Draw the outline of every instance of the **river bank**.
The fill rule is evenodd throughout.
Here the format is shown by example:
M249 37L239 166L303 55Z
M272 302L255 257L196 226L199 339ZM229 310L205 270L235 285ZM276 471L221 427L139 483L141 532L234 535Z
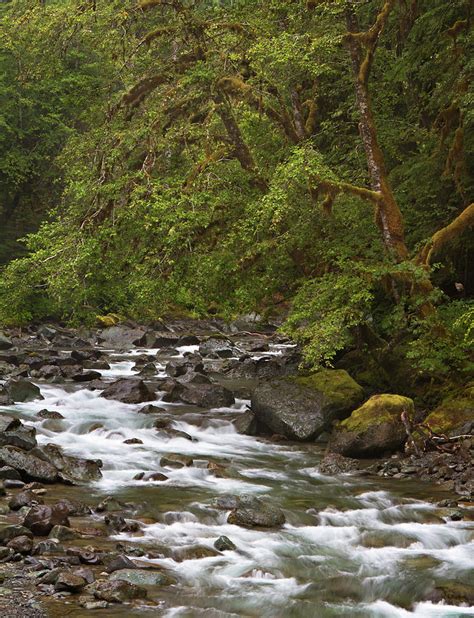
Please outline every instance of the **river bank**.
M5 591L18 586L40 602L45 615L98 615L217 616L437 616L470 615L473 598L471 462L455 453L434 452L431 467L409 455L356 460L335 453L325 458L327 425L316 440L301 442L270 433L249 410L257 386L294 375L299 361L294 345L271 332L225 331L221 323L181 324L150 330L132 326L78 332L47 325L31 333L6 333L7 346L2 353L4 388L1 415L15 420L3 430L3 469L12 468L1 503L1 522L4 583ZM58 505L62 506L44 528L24 525L27 516ZM4 449L25 450L25 461L7 466ZM22 402L7 384L11 380L32 383L39 391L23 386ZM9 606L12 618L41 610ZM37 466L52 465L40 474Z

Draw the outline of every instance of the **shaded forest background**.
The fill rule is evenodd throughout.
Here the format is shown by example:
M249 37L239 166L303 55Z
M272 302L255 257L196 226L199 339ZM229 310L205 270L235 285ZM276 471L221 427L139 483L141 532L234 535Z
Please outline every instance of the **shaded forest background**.
M108 313L150 322L170 312L196 316L241 314L286 315L285 331L304 344L307 364L332 363L348 351L390 374L394 356L407 360L417 376L441 376L472 371L474 269L473 212L474 159L473 8L472 0L166 0L122 1L80 0L14 0L0 3L0 322L11 325L49 319L88 324Z

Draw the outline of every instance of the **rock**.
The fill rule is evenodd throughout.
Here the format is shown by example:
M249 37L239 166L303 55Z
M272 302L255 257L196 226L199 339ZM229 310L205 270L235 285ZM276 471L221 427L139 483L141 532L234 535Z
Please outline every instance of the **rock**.
M0 350L5 350L10 349L13 347L13 343L10 338L9 338L2 333L0 331Z
M434 433L447 435L449 436L474 433L474 387L472 386L443 400L441 404L424 419L423 424L429 427Z
M46 409L44 409L39 412L35 415L39 418L44 419L54 419L52 420L60 419L64 419L64 416L60 413L56 411L50 411Z
M113 514L109 514L104 517L104 521L106 525L111 531L116 532L136 532L139 530L139 526L138 522L130 521L125 520L121 515Z
M9 466L2 466L4 467L0 467L0 480L4 479L13 480L20 480L20 475L18 471L13 468Z
M9 379L0 389L0 405L9 405L12 403L33 401L34 400L43 399L39 388L28 380L20 378L18 379Z
M199 354L204 357L211 356L222 358L229 358L234 356L238 356L239 352L234 349L231 341L225 338L211 337L199 345Z
M107 560L104 556L104 562L106 565L106 569L105 569L107 573L113 573L116 571L127 569L137 569L136 565L128 558L124 555L107 556ZM138 582L131 582L134 583L140 583Z
M232 422L237 432L246 435L254 436L257 435L257 420L255 415L252 410L247 410L235 418Z
M102 559L100 555L93 550L93 548L71 547L66 550L67 555L73 557L83 564L92 565L98 565L102 564Z
M22 488L26 485L23 481L14 479L7 479L3 481L3 488L14 489L18 489Z
M146 475L145 475L141 478L145 481L161 482L164 481L168 480L167 476L161 473L157 472Z
M115 579L113 580L97 582L94 588L94 595L97 599L106 601L112 603L123 603L135 599L142 599L147 597L147 592L144 588L120 579Z
M27 427L22 424L20 420L8 415L0 415L0 446L9 445L16 446L26 450L30 450L36 446L36 430L32 427Z
M28 554L32 551L33 547L33 540L29 536L25 535L21 535L14 538L7 543L7 547L14 550L17 553L24 554Z
M229 495L220 496L212 500L212 506L217 509L226 510L236 509L242 507L257 509L263 504L262 500L256 496L245 494L239 496Z
M136 341L140 341L145 334L144 330L135 328L131 328L124 325L115 325L103 330L99 338L104 347L109 347L113 349L120 349L122 350L130 348Z
M98 371L90 370L88 371L82 371L78 373L71 375L71 379L76 382L89 382L94 380L101 379L102 375Z
M144 443L143 442L141 439L135 438L130 438L132 439L127 439L122 442L125 444L132 445L136 444L140 445Z
M56 579L55 588L56 591L61 591L78 592L88 584L84 578L69 571L61 571L58 575Z
M166 393L163 397L163 401L168 402L175 402L179 401L205 408L210 408L227 407L233 404L235 400L231 392L225 388L218 384L204 383L200 383L186 384L176 383L171 391Z
M43 502L32 490L28 490L20 492L12 497L9 503L9 508L14 511L16 511L26 506L30 507L31 506L37 504L42 504Z
M346 417L363 398L362 388L343 370L322 370L307 377L298 377L280 378L263 383L253 392L251 407L259 424L269 429L272 433L279 434L294 440L306 441L315 439L331 426L334 420Z
M55 525L52 529L49 534L49 538L53 539L57 539L58 541L62 541L73 540L79 538L82 536L68 527L63 525Z
M32 553L33 555L56 554L64 554L64 548L58 541L51 539L47 539L39 542L35 545ZM53 581L49 583L54 583Z
M229 538L225 536L221 536L215 541L214 546L218 551L224 551L228 550L231 551L236 549L235 545Z
M163 467L180 468L185 467L189 467L193 465L193 458L184 455L174 454L170 454L162 457L160 461L160 466Z
M69 510L59 503L52 506L40 505L30 508L25 517L23 523L24 526L30 530L35 535L44 536L48 535L55 526L60 525L69 527L70 525L68 517L69 513Z
M319 470L321 474L329 475L331 476L351 472L359 469L359 462L355 459L345 457L337 453L326 453L319 466Z
M194 546L180 547L173 551L173 556L174 560L178 562L182 562L188 560L194 560L218 556L219 552L212 548L200 545L192 545Z
M7 525L0 529L0 545L5 545L11 540L20 536L27 536L31 539L33 536L32 532L27 528L20 525Z
M231 511L227 519L228 523L250 528L256 527L271 528L281 527L285 522L285 517L283 513L280 509L262 504L257 508L252 508L241 506Z
M15 555L17 555L13 549L6 547L0 547L0 563L3 563L11 561Z
M145 414L150 414L161 413L166 412L166 409L162 407L154 405L155 404L148 404L138 410L138 413Z
M437 604L446 603L450 605L464 605L469 607L474 605L474 586L455 581L450 581L446 582L438 582L432 591L431 591L426 595L424 600Z
M54 466L57 471L57 476L64 481L73 484L87 483L98 480L103 477L100 468L103 466L101 460L92 460L69 456L64 455L60 447L53 444L48 444L34 450L34 454L45 461Z
M112 496L108 496L98 504L95 509L96 512L108 512L121 511L128 506L124 503L119 501Z
M49 463L35 456L30 452L25 451L13 446L4 446L0 448L0 464L11 467L18 471L23 479L30 480L35 480L49 483L56 482L58 475L57 469Z
M411 399L397 395L385 394L373 396L364 404L352 413L350 417L340 423L332 433L328 447L329 451L352 457L373 457L381 454L395 451L401 448L406 440L406 432L400 416L403 411L407 412L409 417L413 419L414 411L414 405Z
M135 404L153 400L157 397L155 395L151 390L142 380L122 378L112 383L102 392L100 396L109 399L114 399L126 403Z
M176 583L176 580L165 572L160 570L139 569L135 567L132 569L124 569L114 572L110 579L112 580L119 580L140 586L155 586L172 585Z

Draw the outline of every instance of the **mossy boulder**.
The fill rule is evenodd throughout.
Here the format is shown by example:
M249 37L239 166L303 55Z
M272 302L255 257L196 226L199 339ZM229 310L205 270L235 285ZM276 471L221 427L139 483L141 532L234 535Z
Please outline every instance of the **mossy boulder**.
M322 370L307 376L295 376L275 379L261 383L253 393L251 406L259 429L282 435L294 440L304 441L313 440L330 428L334 421L345 418L363 399L363 389L343 370Z
M455 435L463 433L470 433L474 427L474 386L471 385L456 395L444 399L441 404L426 417L424 421L424 425L428 426L433 432L438 434Z
M401 419L401 414L404 410L412 420L414 416L414 405L411 399L399 395L387 394L381 394L372 397L360 407L352 412L350 416L335 427L328 446L329 451L338 453L348 457L363 458L368 458L395 451L402 447L406 439L406 431Z

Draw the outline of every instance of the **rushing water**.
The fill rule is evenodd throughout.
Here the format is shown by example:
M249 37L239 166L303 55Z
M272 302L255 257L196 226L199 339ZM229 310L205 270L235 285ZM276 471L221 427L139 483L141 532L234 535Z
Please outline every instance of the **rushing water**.
M316 445L277 444L238 434L229 420L244 410L249 401L239 400L230 408L204 410L179 404L159 404L173 421L173 427L192 436L193 442L181 437L170 438L153 428L153 415L137 414L138 406L100 398L100 391L90 391L82 386L39 384L45 400L15 406L16 413L37 428L39 443L57 443L69 454L103 460L103 479L90 488L89 496L113 495L122 501L138 504L139 515L154 523L144 525L141 535L119 534L116 539L139 544L166 557L151 561L170 570L179 583L160 591L163 608L150 610L152 615L172 617L214 616L289 617L441 617L474 616L474 609L435 604L420 601L434 583L448 581L469 584L474 581L474 525L468 521L444 522L438 507L422 499L427 489L412 482L352 476L328 477L317 472L322 449ZM227 513L213 508L212 499L227 494L254 494L284 509L287 523L282 529L269 531L247 529L226 523ZM212 548L215 539L226 534L238 548L215 556L176 562L169 551L198 545ZM134 352L112 355L111 369L102 371L105 380L134 375ZM160 457L173 452L192 457L195 465L172 470L160 468ZM132 480L141 471L163 472L170 478L162 483ZM59 411L65 419L39 421L35 416L43 408ZM229 473L222 479L207 469L208 460L225 464ZM158 376L163 377L166 358L160 358L159 350L140 351L157 357ZM123 444L128 438L139 438L144 444ZM135 616L120 609L106 615ZM195 348L180 348L180 355Z

